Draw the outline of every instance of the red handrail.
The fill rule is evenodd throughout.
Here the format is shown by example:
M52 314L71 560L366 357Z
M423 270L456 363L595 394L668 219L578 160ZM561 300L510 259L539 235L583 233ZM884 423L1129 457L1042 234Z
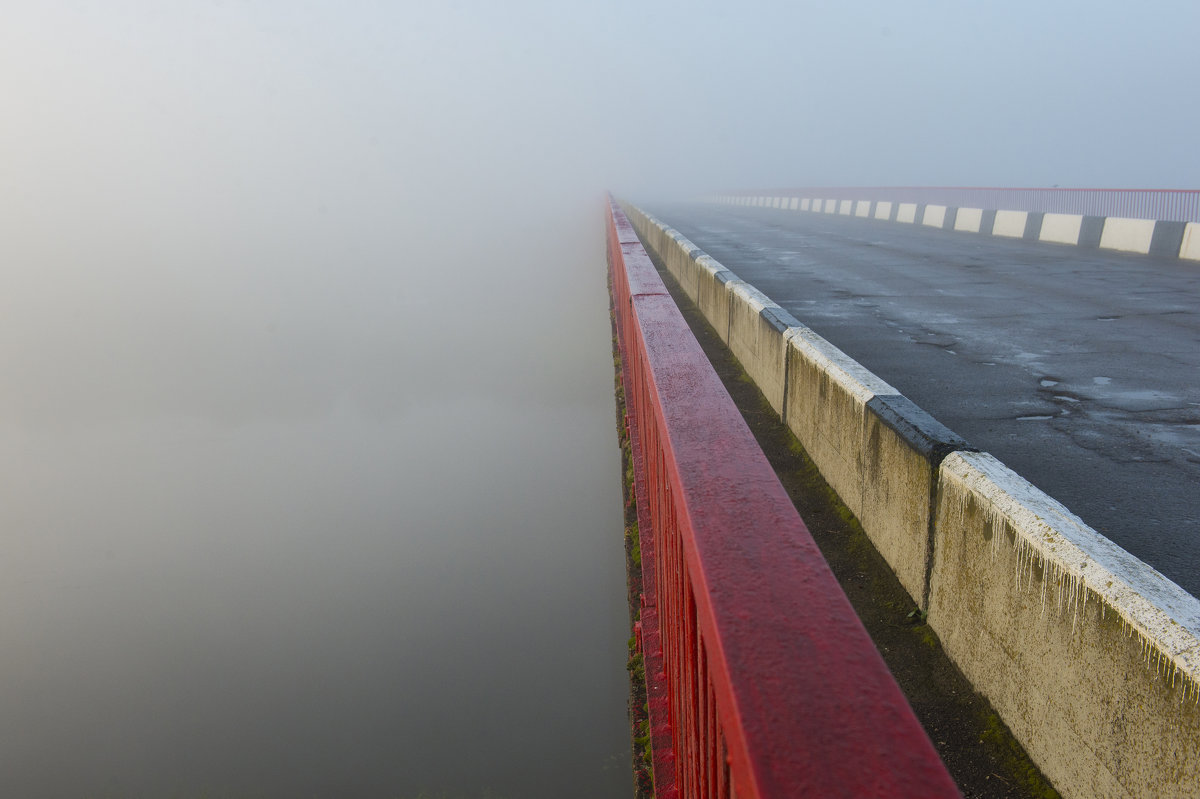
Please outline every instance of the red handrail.
M642 552L644 603L642 630L651 717L655 787L658 798L683 797L949 797L960 795L749 430L667 292L622 211L610 200L607 227L613 296L635 470Z

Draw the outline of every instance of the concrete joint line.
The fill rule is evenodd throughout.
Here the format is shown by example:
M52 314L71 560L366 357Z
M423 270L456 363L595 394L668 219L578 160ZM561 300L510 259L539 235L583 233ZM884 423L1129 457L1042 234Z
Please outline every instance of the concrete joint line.
M783 388L780 417L785 427L787 427L787 414L789 402L790 370L792 341L802 332L803 328L799 327L793 327L783 332L783 349L784 367L782 376Z
M932 576L935 565L935 551L937 534L937 509L941 484L940 469L942 461L954 452L979 452L974 448L966 448L947 452L934 452L931 457L931 477L929 495L927 530L926 557L922 587L922 595L919 605L920 610L927 613L930 607Z
M726 300L727 304L726 321L726 329L724 338L724 342L727 348L729 346L732 329L732 323L734 303L734 296L730 286L733 282L732 280L726 287Z

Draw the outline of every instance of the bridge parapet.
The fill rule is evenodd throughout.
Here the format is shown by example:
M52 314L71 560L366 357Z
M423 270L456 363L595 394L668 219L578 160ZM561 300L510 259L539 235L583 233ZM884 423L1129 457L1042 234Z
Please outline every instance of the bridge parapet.
M1122 217L1200 222L1200 190L1173 189L1031 188L914 186L910 187L801 187L760 192L739 191L721 195L742 200L761 200L758 205L796 209L790 202L791 198L799 198L799 204L827 201L870 202L910 203L997 210L1002 209L1108 217Z
M763 454L665 288L650 279L647 254L628 241L628 220L614 202L608 209L608 242L614 305L634 462L646 605L642 617L656 796L759 798L813 796L953 797L957 790Z
M1200 190L925 187L823 187L785 190L782 194L741 192L716 195L713 199L730 204L794 211L810 211L906 223L934 228L1194 260L1200 260Z

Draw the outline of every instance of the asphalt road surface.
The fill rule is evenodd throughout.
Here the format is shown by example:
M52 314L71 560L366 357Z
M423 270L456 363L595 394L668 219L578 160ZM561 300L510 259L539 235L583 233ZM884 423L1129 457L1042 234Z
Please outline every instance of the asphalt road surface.
M993 455L1064 504L1087 523L1197 596L1200 588L1200 263L945 231L897 223L804 212L694 204L656 204L647 209L973 444Z

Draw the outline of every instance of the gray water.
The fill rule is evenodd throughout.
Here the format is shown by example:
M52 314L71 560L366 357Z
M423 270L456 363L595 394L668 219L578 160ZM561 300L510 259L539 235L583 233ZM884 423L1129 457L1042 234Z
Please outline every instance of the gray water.
M236 4L183 4L168 11L124 1L101 9L56 3L11 13L0 39L9 108L0 136L0 797L610 797L630 794L620 469L615 430L600 191L577 174L499 158L515 134L501 124L463 140L461 121L476 92L457 97L454 119L432 120L438 106L397 54L368 64L337 15Z

